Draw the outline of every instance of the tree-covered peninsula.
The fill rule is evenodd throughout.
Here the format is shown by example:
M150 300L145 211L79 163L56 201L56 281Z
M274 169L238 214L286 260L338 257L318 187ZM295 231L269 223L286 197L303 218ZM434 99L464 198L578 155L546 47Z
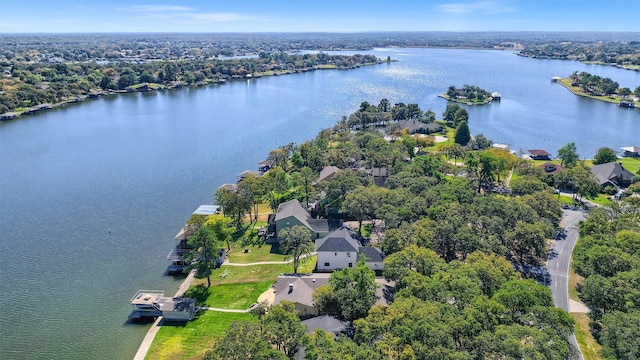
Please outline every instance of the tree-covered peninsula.
M469 141L469 146L448 142L420 141L431 136L452 135L453 129L446 124L467 124L458 106L453 103L441 117L451 119L431 121L435 114L414 104L391 104L383 98L378 104L363 102L358 110L329 129L321 131L314 139L298 144L288 144L271 151L267 160L272 167L261 176L248 175L234 187L221 187L214 195L234 225L235 235L253 231L254 215L247 216L256 206L277 209L280 204L293 200L308 204L318 218L334 218L358 222L356 234L384 250L384 281L393 284L384 304L374 305L375 273L362 263L331 273L328 283L314 292L313 299L321 314L329 314L347 323L348 332L337 337L322 330L307 332L296 307L285 301L272 307L256 306L251 311L257 315L250 321L234 322L228 329L205 341L199 337L182 340L198 346L196 353L206 359L289 358L304 346L307 359L358 357L368 359L443 359L529 358L560 359L572 358L576 351L567 341L575 322L566 312L554 306L543 265L554 237L558 232L562 213L560 200L553 192L547 175L534 170L539 168L530 160L520 160L506 151L489 147L491 141L478 134ZM210 288L201 282L190 290L205 304L214 304L222 300L221 291L232 291L226 275L239 271L224 265L213 270ZM235 278L245 289L268 265L255 265L249 278ZM412 125L426 125L439 124L442 128L428 135L412 131ZM159 334L165 344L173 344L187 335L168 335L163 328ZM308 246L309 239L287 232L282 236L300 238L295 243ZM294 265L298 273L311 272L313 264ZM209 312L189 327L205 327ZM251 294L239 292L236 297L252 301ZM152 348L153 355L176 350ZM514 179L509 187L506 180L513 169ZM213 242L218 241L213 230L208 235ZM252 244L261 243L260 237L253 237ZM305 228L293 226L296 234ZM326 177L327 167L334 172Z
M591 98L603 101L615 103L623 107L640 107L640 85L633 90L627 87L620 87L619 83L607 77L603 77L585 72L578 72L576 71L567 78L553 78L553 80L559 83L577 95Z

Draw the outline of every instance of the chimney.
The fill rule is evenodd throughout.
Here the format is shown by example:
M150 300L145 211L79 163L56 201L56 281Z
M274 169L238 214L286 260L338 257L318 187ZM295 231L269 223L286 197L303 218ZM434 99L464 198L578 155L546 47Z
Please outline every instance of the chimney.
M289 286L289 293L293 292L293 283L290 283Z
M314 279L313 277L312 282L315 283L316 281L315 277Z

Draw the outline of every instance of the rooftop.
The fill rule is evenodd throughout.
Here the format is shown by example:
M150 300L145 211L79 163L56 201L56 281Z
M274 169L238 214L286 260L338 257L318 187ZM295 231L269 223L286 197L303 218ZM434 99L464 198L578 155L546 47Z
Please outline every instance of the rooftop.
M280 275L276 281L275 291L276 295L275 300L276 304L284 300L295 302L309 306L314 306L312 296L314 290L319 287L328 283L330 273L314 273L316 274L304 275Z
M164 295L164 291L152 290L138 290L138 292L132 297L131 302L132 305L151 305L158 302Z
M344 252L352 251L357 252L361 245L358 240L354 239L351 234L351 232L347 227L343 227L339 229L334 231L328 235L320 239L316 240L316 251L322 251L333 252L337 251Z
M528 150L528 151L531 155L538 156L547 156L547 157L551 156L551 154L544 150L538 149L534 149L532 150Z
M218 205L201 205L192 213L195 215L210 215L214 214L218 211L219 207Z

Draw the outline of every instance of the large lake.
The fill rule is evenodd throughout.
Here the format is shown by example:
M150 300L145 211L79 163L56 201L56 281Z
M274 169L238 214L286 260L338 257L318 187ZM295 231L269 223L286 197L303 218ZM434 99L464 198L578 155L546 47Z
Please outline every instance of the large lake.
M382 97L394 102L418 103L423 110L431 108L441 117L447 102L436 97L450 86L474 85L503 94L502 102L480 107L469 107L471 131L509 145L515 150L541 148L553 153L568 142L575 141L581 157L592 158L598 147L640 146L640 111L578 97L549 79L553 76L566 76L579 70L611 78L632 89L640 84L640 73L602 66L563 61L528 59L503 51L420 49L381 49L370 52L384 58L390 56L398 62L345 71L331 70L234 82L224 85L103 98L0 124L0 354L6 359L132 359L148 327L124 324L130 309L129 299L139 288L175 291L180 281L162 275L167 265L166 255L175 244L173 238L196 207L213 202L212 193L222 183L236 181L236 173L255 168L271 149L292 141L300 143L357 109L362 100L377 104Z

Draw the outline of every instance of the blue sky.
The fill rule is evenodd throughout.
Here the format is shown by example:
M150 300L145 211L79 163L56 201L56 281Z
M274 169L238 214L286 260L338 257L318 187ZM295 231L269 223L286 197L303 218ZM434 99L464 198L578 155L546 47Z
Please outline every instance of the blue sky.
M386 0L329 0L317 1L299 0L295 1L275 0L172 0L87 1L73 0L0 0L0 33L117 32L351 32L374 31L640 31L640 9L635 0Z

